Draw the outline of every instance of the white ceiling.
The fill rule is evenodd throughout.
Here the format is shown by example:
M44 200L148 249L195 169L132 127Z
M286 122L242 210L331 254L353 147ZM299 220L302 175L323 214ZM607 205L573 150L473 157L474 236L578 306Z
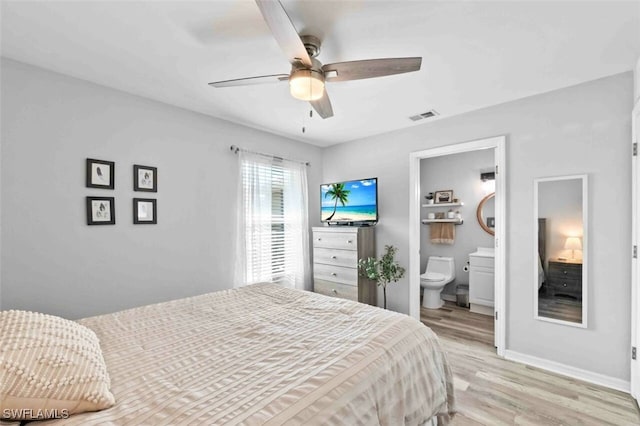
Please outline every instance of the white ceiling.
M308 118L309 104L290 97L287 84L212 89L206 84L211 81L289 72L289 63L268 30L253 0L124 2L106 1L63 2L57 1L1 1L1 49L4 56L142 96L314 144L325 146L428 122L411 122L408 117L434 108L445 117L630 70L640 55L640 1L497 2L367 1L281 1L299 32L318 36L324 42L319 59L324 63L384 57L423 56L421 72L382 78L329 84L328 89L336 116L329 119Z

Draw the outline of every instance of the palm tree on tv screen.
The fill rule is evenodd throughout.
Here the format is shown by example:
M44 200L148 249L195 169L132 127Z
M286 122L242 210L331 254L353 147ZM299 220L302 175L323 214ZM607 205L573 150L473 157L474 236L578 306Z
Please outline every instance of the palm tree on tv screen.
M337 204L339 200L343 207L348 200L348 196L351 191L350 190L346 190L343 183L330 184L330 189L325 193L325 198L329 197L333 200L335 200L333 212L326 220L328 221L332 219L335 214L337 209Z

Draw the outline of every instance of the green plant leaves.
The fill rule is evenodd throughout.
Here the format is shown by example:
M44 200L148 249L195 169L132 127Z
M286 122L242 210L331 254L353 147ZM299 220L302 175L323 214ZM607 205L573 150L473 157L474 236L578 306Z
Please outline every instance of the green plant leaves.
M400 264L393 259L398 249L391 245L385 245L385 253L378 261L374 258L370 257L366 259L362 259L358 260L359 274L372 280L376 281L378 285L386 288L386 285L391 282L396 282L404 276L405 270Z

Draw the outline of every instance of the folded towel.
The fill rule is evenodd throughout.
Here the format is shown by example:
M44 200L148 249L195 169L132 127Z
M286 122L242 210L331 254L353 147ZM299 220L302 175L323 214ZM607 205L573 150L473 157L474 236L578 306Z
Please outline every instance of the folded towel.
M452 223L430 223L430 240L432 244L442 244L453 245L455 238L455 225Z

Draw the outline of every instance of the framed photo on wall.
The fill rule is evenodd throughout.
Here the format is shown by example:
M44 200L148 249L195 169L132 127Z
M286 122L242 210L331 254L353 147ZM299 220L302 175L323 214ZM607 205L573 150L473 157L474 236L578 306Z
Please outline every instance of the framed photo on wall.
M114 189L115 162L86 158L86 187L93 188Z
M153 199L133 198L133 224L157 224L157 199Z
M134 165L134 191L157 192L157 168L148 166Z
M435 204L441 204L452 203L453 201L453 190L442 190L440 191L436 191L434 196L435 202Z
M87 225L115 225L115 204L114 197L86 197L87 221Z

